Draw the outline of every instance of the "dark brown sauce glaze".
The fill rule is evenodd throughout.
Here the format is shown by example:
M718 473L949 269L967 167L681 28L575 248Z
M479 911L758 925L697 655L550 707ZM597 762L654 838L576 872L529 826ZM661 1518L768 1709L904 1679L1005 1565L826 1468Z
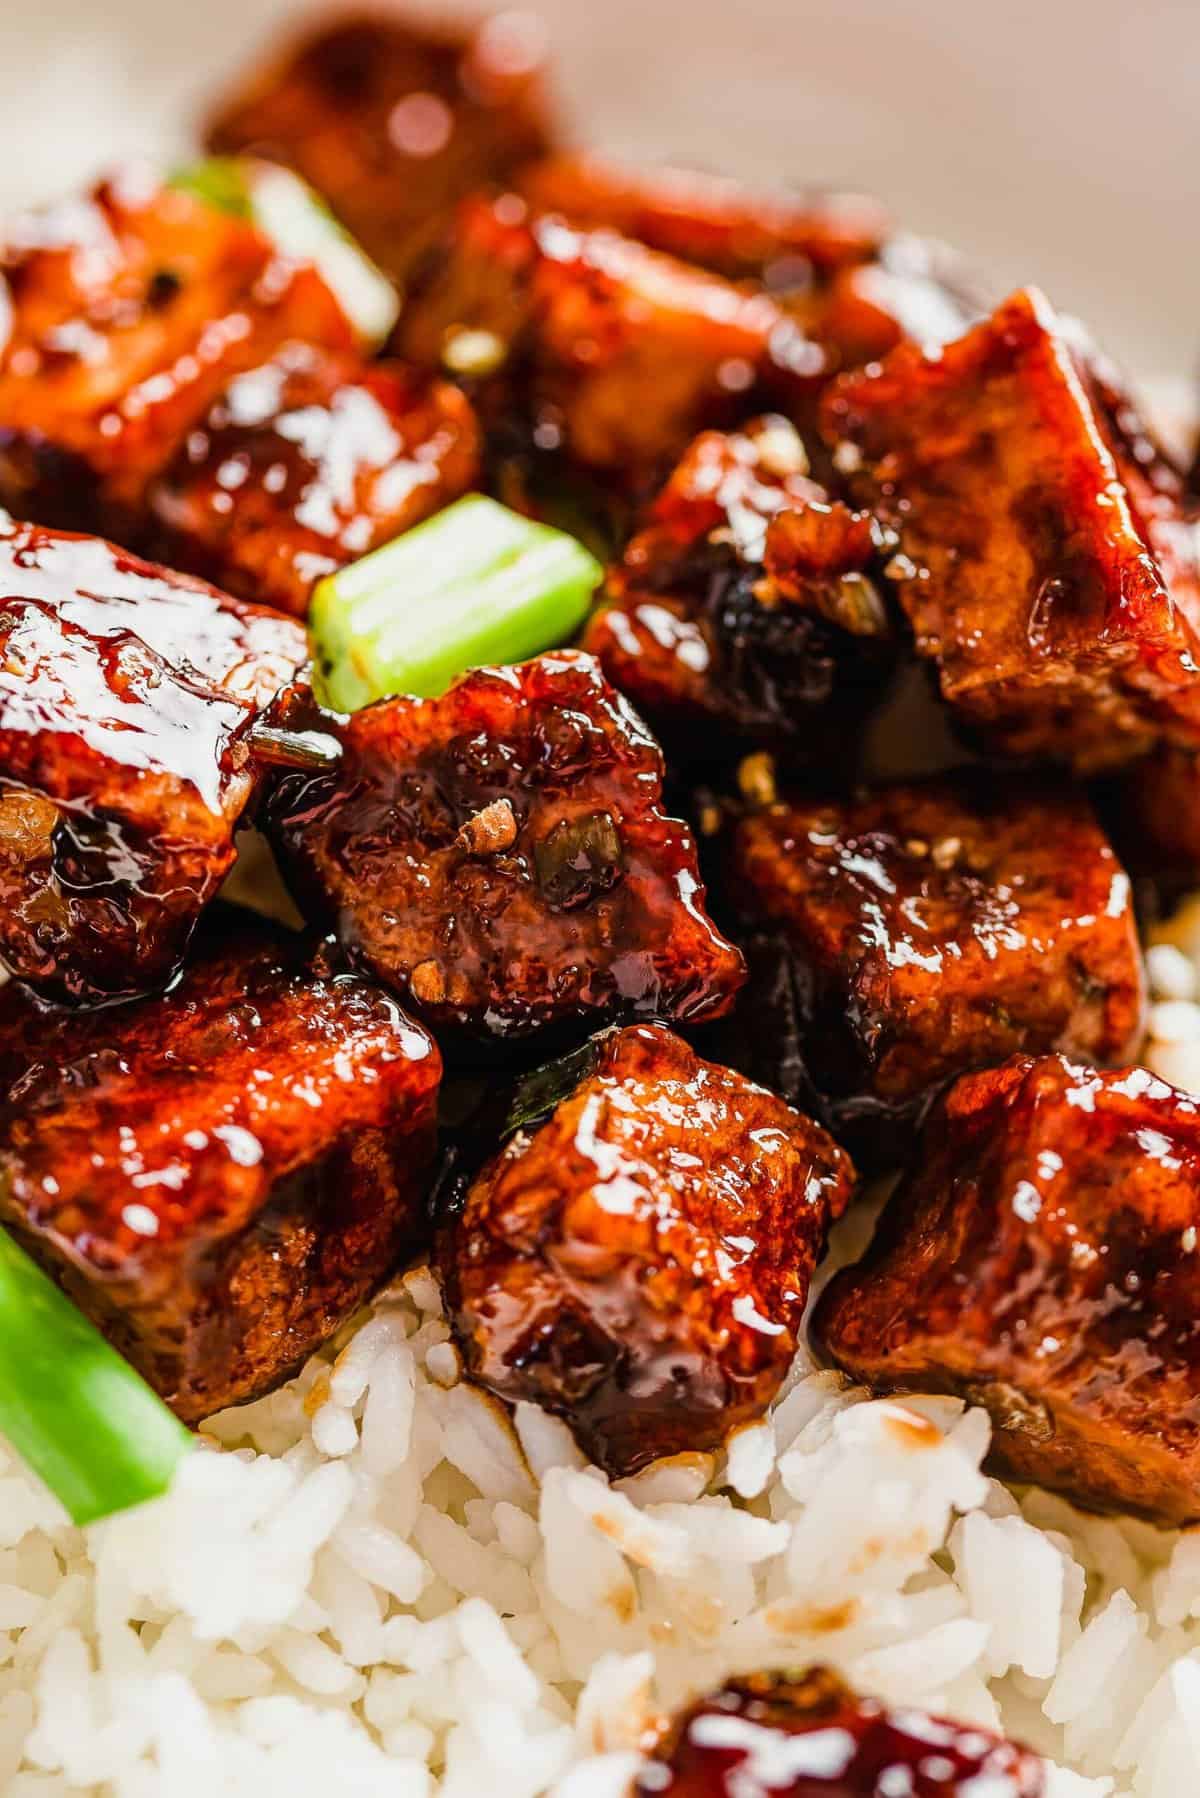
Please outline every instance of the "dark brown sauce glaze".
M1200 1519L1200 1258L1200 1104L1141 1068L1101 1073L1051 1057L1016 1060L957 1082L930 1116L915 1164L892 1197L866 1259L837 1276L817 1306L815 1338L837 1364L876 1389L948 1390L987 1407L993 1420L992 1466L1005 1475L1058 1489L1088 1507L1133 1512L1172 1526Z
M875 360L906 339L939 345L954 339L985 309L972 276L946 248L895 231L879 204L861 195L764 193L722 177L676 168L637 169L591 154L563 154L529 166L518 186L534 211L562 216L582 229L604 227L733 280L755 282L781 305L823 349L830 371Z
M361 1303L422 1235L424 1176L432 1157L440 1060L432 1040L380 989L312 960L298 941L223 914L171 992L103 1013L64 1013L8 987L0 1014L0 1220L9 1226L184 1418L192 1421L280 1382Z
M697 762L727 760L738 743L768 743L778 755L797 761L829 755L833 741L849 741L892 669L895 642L869 574L880 546L867 518L846 508L810 477L803 443L785 419L768 415L730 433L705 432L692 443L607 576L605 602L585 632L584 646L598 656L609 677L668 740L674 758Z
M900 1149L937 1089L956 1073L1002 1060L1016 1051L1058 1049L1099 1063L1119 1063L1137 1051L1144 1023L1144 979L1129 881L1084 800L1061 786L978 771L936 781L892 786L836 803L789 798L745 817L734 830L726 885L746 928L753 977L743 1009L747 1024L731 1051L740 1064L799 1103L818 1093L820 1110L867 1164L878 1165ZM755 1028L764 1013L775 1018L775 1029Z
M194 427L149 491L149 548L157 557L217 582L226 589L305 618L315 581L376 548L467 491L478 473L479 438L470 404L458 389L396 363L369 364L290 341L268 362L238 376Z
M119 998L166 983L178 964L198 915L234 859L233 831L254 790L257 775L244 739L250 726L307 659L306 635L295 622L147 564L98 539L70 536L8 521L0 525L0 955L12 972L54 996L87 1003Z
M688 1709L635 1780L633 1798L878 1798L1039 1798L1046 1788L1042 1762L1030 1752L986 1730L856 1695L832 1673L819 1667L802 1674L762 1674L735 1680Z
M256 150L296 167L382 267L403 281L457 200L476 188L508 180L525 161L546 151L552 130L545 90L544 41L535 20L509 12L468 29L408 21L375 10L313 25L224 103L208 129L209 146L223 153Z
M945 701L975 734L1003 753L1059 758L1084 771L1131 759L1162 733L1192 743L1200 736L1200 642L1194 556L1170 511L1171 500L1138 446L1149 441L1096 370L1077 330L1057 319L1040 294L1019 292L958 342L931 357L906 344L878 364L834 382L822 399L822 428L857 497L898 533L901 554L889 565L919 653L935 665Z
M889 233L889 219L879 203L861 194L761 192L723 176L671 166L642 168L593 153L562 153L529 165L518 187L534 211L559 215L582 227L606 227L669 254L734 279L754 278L781 285L787 269L792 285L829 278L840 269L868 262L879 252Z
M510 193L493 200L474 198L460 207L438 257L432 259L403 313L396 338L400 353L423 366L440 367L465 333L486 333L494 344L491 367L468 384L488 431L554 452L565 469L600 476L626 494L651 488L701 427L730 425L764 409L764 399L805 396L827 371L823 354L770 298L607 230L575 230L558 217L531 217L522 199Z
M1168 902L1195 886L1200 875L1200 752L1164 743L1104 784L1097 798L1121 854L1133 875L1148 882Z
M507 1400L529 1399L565 1416L590 1455L616 1476L663 1455L717 1447L731 1429L765 1410L792 1360L809 1283L830 1222L846 1207L854 1181L851 1164L821 1128L731 1071L705 1061L664 1027L640 1024L603 1039L594 1066L540 1127L518 1133L472 1182L458 1215L441 1231L437 1260L459 1342L472 1375Z
M8 226L0 252L0 270L11 300L11 324L0 350L0 502L23 516L72 529L99 529L126 542L136 530L146 483L234 372L258 361L288 336L335 348L352 346L354 333L333 293L311 265L286 261L253 225L135 169L100 184L90 196L20 216Z
M656 1015L699 1021L727 1010L744 976L741 957L708 920L689 830L660 810L663 758L650 736L588 655L563 650L519 666L471 672L438 700L391 699L366 708L338 727L345 755L336 775L285 778L267 808L267 825L300 896L332 923L351 957L400 993L433 1025L485 1040L522 1037L554 1025L581 1031L610 1019Z

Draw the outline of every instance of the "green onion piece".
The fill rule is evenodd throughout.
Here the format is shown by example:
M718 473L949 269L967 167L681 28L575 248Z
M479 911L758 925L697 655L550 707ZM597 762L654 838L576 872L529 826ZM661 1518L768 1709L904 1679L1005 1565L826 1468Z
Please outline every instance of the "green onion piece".
M310 615L322 701L337 711L352 711L382 697L399 693L435 698L468 669L485 664L519 662L570 640L582 622L602 573L601 565L573 538L546 525L533 522L480 495L469 495L367 556L317 583Z
M176 1467L193 1446L193 1438L143 1380L21 1248L6 1230L0 1227L0 1432L63 1504L75 1524L83 1525L164 1493Z
M290 170L260 159L212 157L175 172L170 184L222 211L253 222L289 259L313 263L329 286L364 345L377 346L386 339L398 315L399 298L392 284L374 265L310 187Z

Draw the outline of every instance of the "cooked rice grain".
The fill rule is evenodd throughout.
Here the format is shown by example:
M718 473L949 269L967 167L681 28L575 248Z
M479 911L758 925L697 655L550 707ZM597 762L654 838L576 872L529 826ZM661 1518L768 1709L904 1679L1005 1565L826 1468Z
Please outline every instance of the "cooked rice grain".
M919 1703L1021 1735L1054 1762L1049 1798L1175 1798L1200 1788L1200 1536L1085 1515L1045 1492L1016 1495L981 1473L988 1419L941 1396L877 1402L801 1355L769 1419L738 1432L723 1458L684 1454L613 1485L586 1463L562 1422L526 1404L513 1417L464 1381L429 1270L411 1271L279 1393L211 1420L168 1499L80 1532L0 1444L0 1791L8 1797L311 1798L625 1798L641 1739L658 1716L734 1672L821 1659L888 1700ZM1148 1063L1200 1091L1200 904L1173 921L1149 956L1154 1000ZM841 1231L833 1260L859 1253L871 1220L860 1205Z

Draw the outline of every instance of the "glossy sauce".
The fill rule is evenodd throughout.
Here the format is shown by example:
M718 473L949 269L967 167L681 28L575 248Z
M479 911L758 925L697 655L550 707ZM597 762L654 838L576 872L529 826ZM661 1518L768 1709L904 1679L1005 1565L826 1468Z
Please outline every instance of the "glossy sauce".
M9 989L0 1040L6 1095L0 1114L0 1213L186 1419L247 1398L281 1379L359 1304L404 1248L419 1241L424 1170L432 1154L440 1059L432 1040L384 993L351 976L308 961L302 944L251 923L223 916L171 992L107 1011L64 1014Z
M282 61L273 61L222 107L207 133L210 146L224 154L252 149L289 164L307 178L381 267L402 281L438 232L455 200L477 188L506 181L521 164L546 149L552 128L544 88L545 38L535 19L509 12L469 29L406 22L376 13L317 23Z
M905 339L940 345L957 338L982 308L974 278L945 247L895 232L879 204L858 194L786 194L746 188L736 181L683 169L640 170L593 155L565 155L532 165L519 185L532 210L561 215L579 228L607 228L729 278L759 284L822 350L828 372L877 360Z
M486 332L496 340L494 364L472 387L486 421L513 433L517 419L528 439L627 494L638 494L681 454L698 429L735 423L763 409L771 394L788 403L812 390L825 372L825 358L765 292L753 292L608 230L576 231L559 217L530 217L522 199L510 194L493 201L475 198L460 208L445 251L417 285L399 327L401 352L424 365L440 366L446 345L462 332Z
M341 729L345 760L337 775L287 779L269 805L268 824L299 887L329 920L354 958L415 1004L429 1021L479 1037L514 1038L554 1025L578 1029L616 1017L657 1016L699 1020L727 1010L743 977L742 960L707 918L691 834L661 811L662 756L639 722L603 679L593 658L564 651L512 668L477 670L436 701L388 700L357 713ZM472 822L502 802L512 814L502 841L478 841Z
M149 494L154 552L236 591L304 618L316 581L409 528L467 490L478 473L478 432L469 402L456 389L393 363L364 364L292 342L270 361L237 377L188 436Z
M0 952L12 970L59 996L97 1001L146 990L170 977L201 908L233 860L233 829L254 788L255 772L243 740L248 727L308 656L304 632L290 621L140 561L97 539L68 536L10 522L0 525L0 741L4 770L0 811Z
M1040 1798L1046 1787L1041 1763L1034 1755L985 1730L856 1696L832 1674L818 1668L800 1677L759 1675L733 1682L689 1711L675 1727L669 1744L636 1776L634 1798L822 1798Z
M967 726L1004 753L1058 758L1085 772L1132 759L1164 729L1200 742L1200 608L1194 553L1177 530L1179 508L1142 465L1127 406L1112 407L1092 351L1035 290L1025 290L945 351L927 355L912 345L833 383L822 399L822 427L836 459L851 468L854 494L899 534L901 555L891 564L897 596L913 627L917 651L936 666L943 696Z
M731 1071L702 1060L662 1026L636 1026L602 1040L594 1068L538 1129L517 1134L475 1180L437 1252L458 1338L472 1373L505 1399L530 1399L564 1415L590 1455L614 1475L626 1475L657 1456L717 1447L731 1429L764 1411L791 1361L810 1279L830 1221L845 1208L854 1180L849 1161L818 1126Z
M962 1069L996 1062L1017 1050L1059 1049L1110 1064L1135 1053L1144 1024L1144 979L1129 881L1085 803L1065 788L991 773L885 788L835 804L783 800L741 821L732 844L729 885L748 932L769 932L796 965L798 1043L766 1042L765 1053L794 1053L843 1124L860 1117L864 1140L877 1128L881 1106L918 1114L941 1082ZM769 1059L755 1071L776 1083Z
M819 516L836 525L851 518L809 474L804 444L786 419L768 415L733 433L705 432L691 444L607 578L606 603L586 630L584 644L599 657L609 677L670 740L673 756L706 761L729 754L729 740L766 743L787 756L828 755L831 737L849 733L885 679L893 655L885 624L874 640L854 638L824 616L844 575L852 573L861 581L876 552L869 526L848 544L845 528L803 541L799 522Z
M312 266L283 261L270 241L245 221L135 169L98 186L89 198L18 217L7 234L0 265L11 296L12 323L0 356L0 503L48 523L128 537L149 477L236 369L256 361L289 334L335 347L350 347L354 334L336 299Z
M1171 1527L1200 1519L1200 1290L1200 1105L1140 1067L1105 1073L1046 1056L1020 1059L958 1081L930 1117L915 1164L898 1187L865 1260L837 1276L821 1299L813 1326L816 1338L839 1365L873 1387L952 1391L987 1407L993 1420L992 1465L1006 1476L1051 1487L1090 1507L1137 1513Z

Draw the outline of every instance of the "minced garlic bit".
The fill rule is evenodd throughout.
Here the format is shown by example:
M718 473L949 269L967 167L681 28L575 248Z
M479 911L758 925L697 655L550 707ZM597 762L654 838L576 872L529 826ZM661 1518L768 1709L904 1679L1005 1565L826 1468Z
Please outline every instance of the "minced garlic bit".
M801 437L790 422L780 417L775 417L753 438L759 463L768 472L782 478L792 475L807 475L810 470L809 459Z
M851 441L843 440L835 446L832 457L833 463L838 472L845 475L853 474L862 467L863 459L861 449Z
M777 790L774 759L768 753L759 751L746 756L739 765L737 775L739 789L746 800L756 809L767 807L775 803L777 796Z
M918 569L911 559L900 551L890 557L883 570L886 577L894 583L914 579L918 573Z
M506 798L499 798L484 807L465 822L458 832L457 843L471 853L481 855L494 854L512 847L517 837L517 823L511 802Z
M947 871L955 866L961 856L963 848L962 840L955 836L947 836L934 843L931 852L931 858L937 868L942 871Z
M446 996L445 980L439 963L435 960L430 959L417 964L412 970L409 983L413 997L420 1002L434 1004L440 1003Z
M449 332L444 341L442 351L442 364L450 373L466 376L484 376L492 373L501 366L507 356L507 347L499 336L489 330L460 327Z

